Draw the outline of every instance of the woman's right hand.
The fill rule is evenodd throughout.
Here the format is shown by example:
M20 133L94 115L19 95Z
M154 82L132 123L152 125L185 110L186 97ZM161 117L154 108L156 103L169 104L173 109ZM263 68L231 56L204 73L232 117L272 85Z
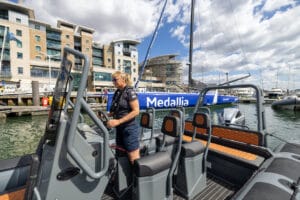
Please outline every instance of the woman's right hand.
M107 122L107 126L108 128L112 128L117 126L120 125L120 120L118 119L112 119L108 121Z

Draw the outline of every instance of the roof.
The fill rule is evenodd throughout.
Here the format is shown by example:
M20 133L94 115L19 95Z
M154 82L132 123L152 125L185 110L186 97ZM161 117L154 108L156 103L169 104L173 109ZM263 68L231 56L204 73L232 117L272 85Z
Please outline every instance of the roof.
M0 0L0 5L1 9L8 10L10 10L18 12L26 15L30 17L28 18L35 19L35 17L34 10L30 8L26 7L22 5L7 1Z
M136 45L142 43L138 40L128 39L120 39L112 41L112 43L123 42L130 43Z

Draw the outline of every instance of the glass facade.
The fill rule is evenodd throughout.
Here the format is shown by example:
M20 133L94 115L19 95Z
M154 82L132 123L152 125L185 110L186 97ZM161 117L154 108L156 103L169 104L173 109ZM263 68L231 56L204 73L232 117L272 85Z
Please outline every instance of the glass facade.
M92 64L97 67L101 66L102 67L104 63L103 62L103 49L97 47L93 47L92 60Z
M1 71L2 74L10 74L11 72L11 67L7 65L3 65Z
M101 72L94 72L94 80L97 81L112 81L111 75L112 75L111 73Z
M46 31L47 43L47 55L60 55L61 53L61 33L57 31L49 30ZM61 60L61 56L54 56L50 58L52 59L50 60L59 61Z
M31 77L48 77L49 79L49 70L48 68L44 68L37 66L32 66L30 70L30 73ZM51 78L57 78L59 73L59 70L55 70L51 69Z
M60 32L50 31L52 30L47 30L47 43L49 38L49 40L61 41L61 36Z

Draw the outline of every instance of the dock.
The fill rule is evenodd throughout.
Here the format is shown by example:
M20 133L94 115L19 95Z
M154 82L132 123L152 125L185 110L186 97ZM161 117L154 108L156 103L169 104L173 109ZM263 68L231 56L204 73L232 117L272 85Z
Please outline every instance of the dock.
M238 101L240 103L256 103L256 98L250 97L240 97ZM279 99L274 99L264 98L264 104L271 104L275 101Z
M14 93L12 94L0 95L0 105L7 106L36 106L38 105L34 105L33 100L32 94L30 93ZM106 104L107 98L104 94L98 93L88 93L86 97L85 97L87 102L90 103L95 103ZM40 93L39 96L40 105L42 106L42 99L46 97L48 101L51 96L52 98L52 93ZM70 100L74 103L76 100L76 92L72 92L70 98Z
M50 106L0 106L0 118L3 119L7 118L8 117L22 116L29 115L33 116L42 115L48 115L49 109L50 111ZM89 105L94 111L101 110L106 110L106 104L94 103ZM72 110L71 107L70 110Z

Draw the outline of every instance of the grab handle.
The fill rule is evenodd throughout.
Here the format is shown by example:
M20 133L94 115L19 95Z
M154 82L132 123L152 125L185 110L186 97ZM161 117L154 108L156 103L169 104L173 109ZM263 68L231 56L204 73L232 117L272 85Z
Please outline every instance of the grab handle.
M109 138L109 134L103 123L99 120L95 113L91 110L89 106L84 99L84 95L86 88L89 70L89 61L87 56L76 50L66 47L64 50L64 58L68 57L68 53L72 54L83 60L83 66L81 76L80 84L78 88L77 93L76 101L73 114L72 114L70 126L67 135L67 148L68 152L75 161L82 169L88 176L94 179L98 179L106 173L108 169ZM103 158L103 165L102 169L98 172L92 169L79 153L74 146L76 132L76 128L81 114L81 110L85 110L94 123L103 131L104 151ZM102 159L100 156L99 159Z

